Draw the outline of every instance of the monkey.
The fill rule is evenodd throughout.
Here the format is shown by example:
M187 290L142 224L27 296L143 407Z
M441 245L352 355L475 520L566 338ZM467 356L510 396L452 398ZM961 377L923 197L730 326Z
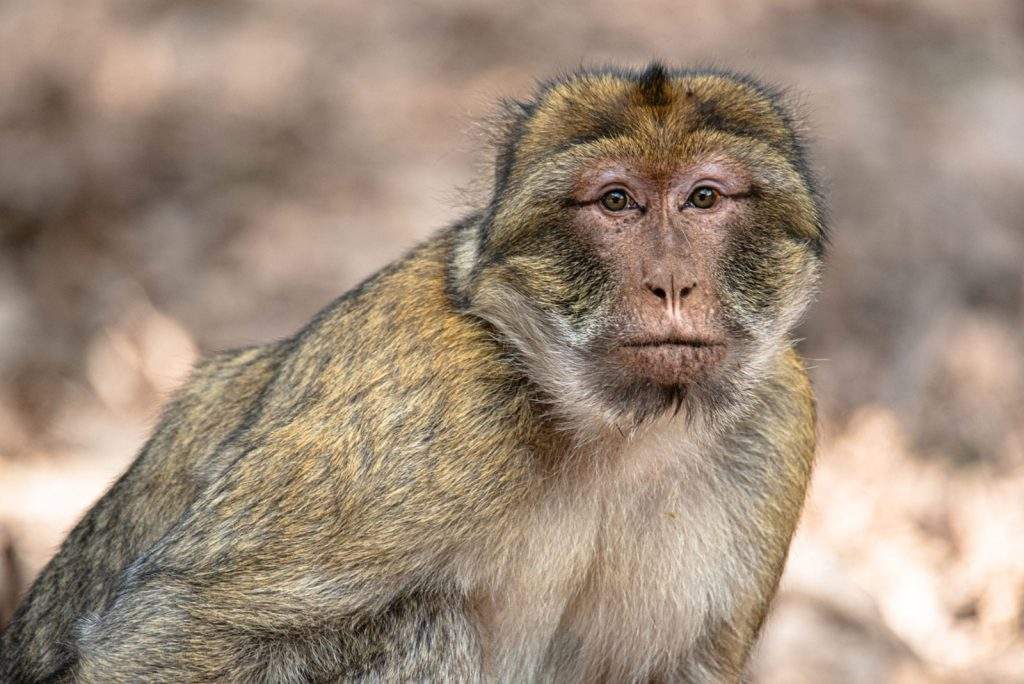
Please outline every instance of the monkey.
M791 333L815 295L828 236L824 200L810 167L801 128L781 91L725 70L671 68L654 61L642 69L581 68L540 84L531 98L504 102L498 121L491 194L478 207L330 304L299 332L283 341L217 354L198 364L130 468L81 520L35 582L0 642L2 681L302 682L309 681L739 681L778 585L811 475L817 434L814 395Z

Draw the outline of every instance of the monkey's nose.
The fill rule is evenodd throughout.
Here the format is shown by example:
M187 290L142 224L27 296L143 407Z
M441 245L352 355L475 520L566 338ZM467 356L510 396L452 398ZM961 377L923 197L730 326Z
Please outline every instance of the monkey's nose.
M664 303L668 308L675 310L679 305L697 286L697 282L691 279L676 279L673 274L666 278L656 278L644 280L644 288Z

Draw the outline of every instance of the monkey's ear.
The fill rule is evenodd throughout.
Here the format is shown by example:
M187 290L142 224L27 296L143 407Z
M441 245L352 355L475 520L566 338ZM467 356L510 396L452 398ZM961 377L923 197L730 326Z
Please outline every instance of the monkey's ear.
M493 137L496 152L495 156L494 191L495 197L501 193L505 187L515 161L515 151L525 130L526 124L533 115L536 109L536 103L532 102L513 99L506 99L501 101L501 108L496 118Z
M531 101L526 101L514 99L506 99L501 103L511 116L525 119L529 118L534 112L536 108L536 103Z

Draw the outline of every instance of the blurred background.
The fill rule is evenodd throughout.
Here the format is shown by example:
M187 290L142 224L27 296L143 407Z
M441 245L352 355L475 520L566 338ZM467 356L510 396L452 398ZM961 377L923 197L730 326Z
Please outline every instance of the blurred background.
M77 517L130 461L156 420L158 408L200 353L287 336L334 297L460 214L486 191L489 164L480 127L500 96L528 96L534 81L581 64L641 64L656 56L677 65L729 66L791 87L809 122L816 165L829 181L835 234L821 296L799 332L820 398L822 444L813 488L780 594L751 669L756 682L1024 682L1024 2L753 1L532 3L429 2L118 0L3 0L0 4L0 624Z

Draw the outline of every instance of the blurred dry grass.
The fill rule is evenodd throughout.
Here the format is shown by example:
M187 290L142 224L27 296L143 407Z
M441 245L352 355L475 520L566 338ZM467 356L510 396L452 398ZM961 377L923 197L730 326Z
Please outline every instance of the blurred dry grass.
M759 682L1024 681L1024 38L1024 6L1019 2L752 1L548 4L447 2L394 3L147 0L9 1L0 4L0 622L75 519L133 457L165 396L199 352L287 335L334 296L458 215L486 164L473 123L487 116L495 96L525 94L534 79L580 63L641 63L656 55L677 64L716 63L795 86L810 117L818 163L831 180L835 237L822 295L801 332L820 396L823 438L815 485L777 604L752 669Z

